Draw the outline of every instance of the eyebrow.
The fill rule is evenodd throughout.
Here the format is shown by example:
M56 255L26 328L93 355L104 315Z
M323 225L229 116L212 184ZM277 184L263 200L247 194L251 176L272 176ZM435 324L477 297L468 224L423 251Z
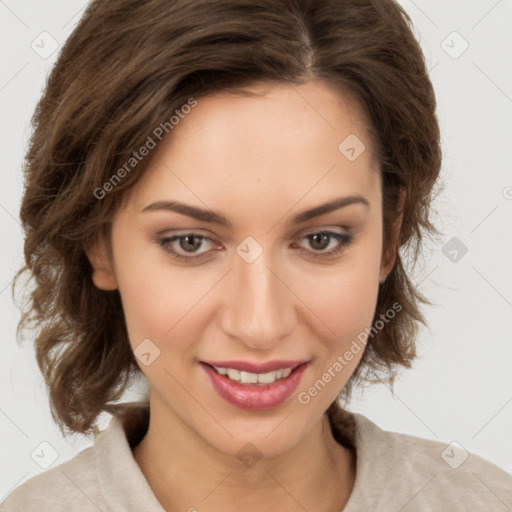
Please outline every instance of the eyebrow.
M156 211L169 211L188 216L201 221L218 224L227 228L232 229L232 224L225 216L220 213L190 205L177 201L157 201L145 207L141 212ZM349 196L341 197L302 212L291 219L288 224L296 225L311 219L331 212L352 204L364 204L369 210L370 206L369 200L359 195L351 195Z

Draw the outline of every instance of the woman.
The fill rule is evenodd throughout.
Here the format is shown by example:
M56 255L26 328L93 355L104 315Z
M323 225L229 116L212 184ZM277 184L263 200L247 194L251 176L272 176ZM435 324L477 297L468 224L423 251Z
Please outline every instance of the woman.
M26 232L25 258L36 285L22 325L30 321L37 324L36 357L48 385L53 416L63 432L95 433L94 445L67 462L26 481L3 502L2 510L44 510L253 511L266 509L331 511L386 510L495 510L512 505L512 477L489 462L444 444L384 431L364 416L346 412L338 398L348 404L351 388L365 380L391 379L399 366L409 367L415 356L414 335L422 317L418 305L426 301L411 284L398 250L404 248L417 256L423 235L436 233L428 214L442 159L435 98L419 45L410 30L408 16L391 0L128 1L93 1L62 51L34 117L35 128L26 160L26 187L20 215ZM147 402L117 404L132 377L146 376L150 391ZM100 433L94 423L103 410L114 415L108 428Z

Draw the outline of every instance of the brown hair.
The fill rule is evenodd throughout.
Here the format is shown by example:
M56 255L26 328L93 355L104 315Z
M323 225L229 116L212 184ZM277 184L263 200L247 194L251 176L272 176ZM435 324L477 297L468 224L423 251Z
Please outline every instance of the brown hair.
M384 251L391 251L395 221L399 213L399 191L406 193L399 239L400 248L413 250L412 263L416 262L424 233L437 234L428 214L441 164L440 132L435 112L436 100L420 47L411 30L412 21L394 0L94 0L61 51L33 117L33 130L24 166L26 180L20 215L25 233L24 253L26 264L15 277L28 273L34 285L17 330L34 327L37 361L47 383L52 415L62 432L96 433L95 421L101 412L112 410L109 405L119 400L134 375L141 375L129 343L119 292L98 290L91 280L92 269L83 248L101 234L109 234L109 223L126 192L134 186L152 160L151 152L115 182L115 186L103 188L147 141L156 128L191 99L222 90L238 91L257 82L298 84L318 79L355 99L369 122L382 175ZM399 365L409 367L415 356L415 337L419 322L425 324L418 303L430 303L412 285L397 249L395 265L379 292L374 321L397 303L402 307L368 342L364 356L341 394L347 401L354 382L385 378L391 383ZM328 410L333 417L340 406L335 402ZM99 200L93 191L109 189Z

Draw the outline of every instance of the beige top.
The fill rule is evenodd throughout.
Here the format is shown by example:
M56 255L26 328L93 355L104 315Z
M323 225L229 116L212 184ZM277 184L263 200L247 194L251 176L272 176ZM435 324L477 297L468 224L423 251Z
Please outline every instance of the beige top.
M362 414L349 414L354 422L353 441L357 456L357 465L355 485L349 500L342 512L378 512L449 511L512 512L512 476L481 457L464 452L456 446L383 430ZM149 413L147 406L142 403L125 404L126 415L113 417L108 427L95 437L94 445L82 451L70 460L31 478L16 488L0 505L1 512L68 512L72 511L89 512L164 512L133 456L132 449L142 438L148 427Z

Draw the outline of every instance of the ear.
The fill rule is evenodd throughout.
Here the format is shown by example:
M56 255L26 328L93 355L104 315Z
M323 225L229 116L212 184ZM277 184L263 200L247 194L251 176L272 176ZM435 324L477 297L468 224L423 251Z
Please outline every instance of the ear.
M96 287L103 290L114 290L118 288L118 284L114 270L112 253L109 236L105 236L105 232L93 242L88 245L85 249L87 257L92 267L92 280Z
M381 268L379 278L380 283L384 282L388 275L392 270L395 263L399 245L400 234L403 218L403 209L406 197L406 193L403 189L399 192L398 207L399 215L395 222L390 247L388 247L386 251L383 251L383 260L381 263Z

